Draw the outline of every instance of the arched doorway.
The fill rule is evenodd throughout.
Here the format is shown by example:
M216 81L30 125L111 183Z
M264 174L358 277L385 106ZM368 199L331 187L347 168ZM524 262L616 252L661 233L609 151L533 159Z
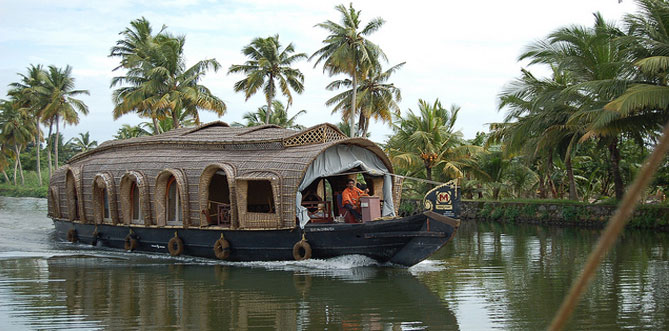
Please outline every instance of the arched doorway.
M236 227L236 213L234 199L234 169L230 166L226 164L212 164L205 168L200 178L199 189L199 199L201 211L200 224L202 226Z

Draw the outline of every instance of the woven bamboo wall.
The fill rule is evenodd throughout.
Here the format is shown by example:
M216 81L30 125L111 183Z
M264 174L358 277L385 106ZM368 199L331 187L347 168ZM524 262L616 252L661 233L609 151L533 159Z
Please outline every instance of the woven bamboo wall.
M109 177L105 182L113 182L114 189L108 190L111 215L113 224L129 224L129 215L123 215L123 206L130 202L124 182L141 177L139 188L144 201L150 202L150 206L142 207L144 218L147 225L161 225L159 212L165 207L158 206L156 196L164 196L165 192L159 193L160 174L166 171L176 177L181 190L186 195L182 198L185 226L207 225L202 219L204 188L200 183L208 185L209 177L219 168L227 172L231 194L231 203L238 205L237 197L243 197L245 192L238 192L234 183L236 178L274 178L272 188L275 194L277 220L268 222L261 220L264 216L253 215L239 208L233 208L232 228L295 228L295 194L309 164L324 150L337 144L352 144L367 148L379 156L392 172L392 166L383 151L371 141L360 138L347 139L332 125L321 125L326 142L301 145L287 148L283 147L283 139L296 137L296 131L277 128L273 126L251 131L247 128L230 128L217 123L197 129L177 129L163 135L103 143L100 148L74 157L71 163L57 170L51 178L51 185L56 189L61 218L70 215L71 194L66 191L66 174L71 173L77 183L80 209L80 219L93 221L95 212L93 191L93 181L102 173ZM49 204L50 214L55 213L55 207ZM307 132L319 126L302 131Z

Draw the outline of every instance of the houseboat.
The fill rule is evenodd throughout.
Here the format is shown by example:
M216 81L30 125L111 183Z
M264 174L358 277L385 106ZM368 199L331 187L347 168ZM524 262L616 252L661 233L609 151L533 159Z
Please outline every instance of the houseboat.
M48 216L53 219L59 240L137 251L158 252L235 261L251 261L321 259L350 254L364 255L382 262L411 266L427 258L453 237L459 225L455 214L458 191L452 186L439 186L425 202L426 212L404 217L397 217L403 177L394 175L389 157L374 143L364 138L348 138L332 124L322 124L300 131L291 130L272 125L238 128L219 121L192 128L180 128L158 135L106 142L94 149L75 156L51 176L48 197ZM341 204L341 194L350 178L365 183L370 197L361 198L362 221L355 220Z

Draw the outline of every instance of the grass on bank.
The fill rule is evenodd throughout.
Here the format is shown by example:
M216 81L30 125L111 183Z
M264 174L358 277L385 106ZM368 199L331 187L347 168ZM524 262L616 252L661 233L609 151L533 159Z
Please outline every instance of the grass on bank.
M42 169L42 176L43 186L39 185L38 177L36 171L24 171L25 182L22 186L18 175L17 181L18 185L15 186L11 180L8 184L0 174L0 196L17 197L26 197L45 198L47 197L49 180L48 171Z

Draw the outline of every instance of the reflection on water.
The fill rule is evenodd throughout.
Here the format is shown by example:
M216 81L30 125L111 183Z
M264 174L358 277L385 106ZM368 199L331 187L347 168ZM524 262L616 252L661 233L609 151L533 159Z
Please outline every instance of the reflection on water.
M192 329L245 329L266 328L284 330L338 328L357 330L363 327L375 330L398 328L421 328L432 326L442 329L458 329L458 324L452 312L431 292L406 270L386 268L360 267L350 270L309 272L277 271L219 265L166 263L142 258L124 259L88 256L57 256L49 258L0 259L0 274L5 281L0 287L0 300L15 302L3 313L34 328L41 328L61 322L60 327L75 328L137 328L149 326L163 328Z
M348 256L335 259L291 262L226 263L194 258L132 253L55 242L51 222L45 216L46 202L40 199L12 199L0 197L0 330L27 329L265 329L310 330L334 329L367 330L457 329L470 330L505 329L543 329L548 325L599 236L596 230L488 223L463 223L454 240L429 260L408 269L379 265L374 261L360 256ZM669 329L669 234L628 230L605 259L590 288L576 310L568 329L606 330L625 329Z

